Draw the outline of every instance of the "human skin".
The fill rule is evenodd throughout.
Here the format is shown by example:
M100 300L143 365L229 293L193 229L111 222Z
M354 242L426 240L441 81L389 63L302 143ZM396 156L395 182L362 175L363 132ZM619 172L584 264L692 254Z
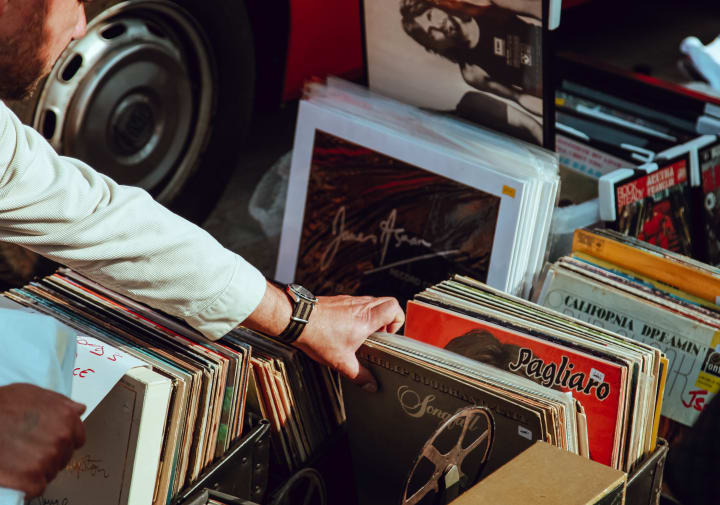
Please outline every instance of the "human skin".
M377 330L397 331L403 324L404 316L398 302L389 298L380 298L339 296L335 297L321 297L311 316L309 323L295 345L320 363L330 366L362 385L375 384L368 372L360 367L354 353L368 335ZM43 62L41 72L43 76L47 74L56 60L70 41L85 34L86 21L83 3L76 0L46 0L48 9L45 27L45 40L37 47ZM290 320L292 307L287 295L269 282L260 306L242 324L250 328L260 330L272 336L278 336ZM0 0L0 41L21 33L24 23L42 4L43 0Z
M23 491L28 499L41 495L47 485L66 464L75 450L85 443L85 432L80 417L86 407L58 393L29 384L12 384L0 388L0 461L0 486Z
M404 323L404 315L397 301L391 298L355 297L341 295L320 298L310 317L309 322L295 345L321 364L327 365L337 370L369 391L376 389L376 384L369 372L358 364L355 353L364 340L374 331L396 332ZM70 41L84 35L86 27L84 4L76 0L0 0L0 42L10 40L31 46L35 42L23 40L22 35L25 23L46 1L45 40L31 47L36 47L40 77L47 74L58 57ZM262 301L245 321L239 322L244 326L264 332L271 336L279 335L291 319L292 305L286 294L273 284L268 282ZM0 77L7 79L12 76Z

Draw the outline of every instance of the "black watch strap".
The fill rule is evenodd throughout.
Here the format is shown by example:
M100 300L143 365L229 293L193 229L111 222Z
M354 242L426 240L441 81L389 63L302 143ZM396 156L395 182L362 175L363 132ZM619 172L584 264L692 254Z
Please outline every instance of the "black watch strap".
M317 300L307 289L296 284L290 284L285 289L286 293L293 304L293 310L290 322L280 335L278 335L277 339L287 344L291 344L297 340L301 334L309 320L310 315Z

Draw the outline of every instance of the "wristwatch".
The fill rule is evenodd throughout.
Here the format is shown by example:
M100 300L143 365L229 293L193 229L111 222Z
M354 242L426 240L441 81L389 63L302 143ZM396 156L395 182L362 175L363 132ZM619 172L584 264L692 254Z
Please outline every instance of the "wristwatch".
M298 284L288 284L285 288L285 292L293 305L293 310L289 324L277 338L281 341L287 344L291 344L298 339L308 322L309 318L317 299L309 290Z

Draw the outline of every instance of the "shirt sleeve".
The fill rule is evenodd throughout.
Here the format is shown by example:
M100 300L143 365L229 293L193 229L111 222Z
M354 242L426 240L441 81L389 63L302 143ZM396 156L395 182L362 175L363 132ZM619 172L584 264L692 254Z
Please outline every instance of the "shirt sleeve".
M266 282L261 273L241 257L226 249L205 231L171 212L153 200L148 193L138 188L120 185L77 160L59 156L40 134L24 124L0 101L0 241L18 244L82 273L109 288L183 319L210 339L220 338L250 315L265 294Z

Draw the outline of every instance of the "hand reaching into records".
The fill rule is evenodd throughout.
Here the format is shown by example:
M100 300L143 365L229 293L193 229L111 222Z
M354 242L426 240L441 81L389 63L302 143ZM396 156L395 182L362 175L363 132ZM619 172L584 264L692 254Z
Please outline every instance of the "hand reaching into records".
M397 300L393 298L355 297L342 295L330 297L320 297L307 326L296 342L297 346L316 361L337 370L368 391L373 392L377 390L377 385L371 373L359 364L355 353L369 335L377 331L396 333L404 323L404 315Z
M388 297L351 296L340 295L338 296L318 297L310 315L307 324L293 344L319 363L335 369L369 392L377 391L377 385L371 373L359 364L355 353L369 335L377 331L396 333L404 323L404 314L396 299ZM264 297L258 307L242 325L275 336L282 334L291 318L293 308L287 295L280 288L269 282Z
M67 463L75 450L85 443L85 430L80 418L86 407L58 393L29 384L12 384L0 388L0 463L0 486L24 492L27 498L39 496L48 484Z

